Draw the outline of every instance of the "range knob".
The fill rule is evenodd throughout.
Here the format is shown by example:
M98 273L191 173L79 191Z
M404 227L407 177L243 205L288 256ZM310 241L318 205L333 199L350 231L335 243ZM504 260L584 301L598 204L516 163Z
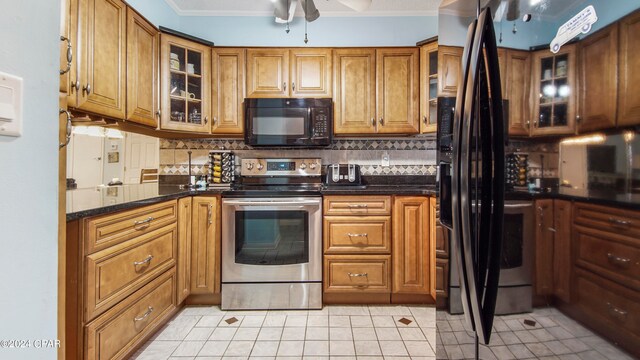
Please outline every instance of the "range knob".
M260 163L258 163L257 168L257 170L262 170L264 167L264 165Z
M251 162L247 163L247 166L246 166L248 170L252 170L253 168L253 163L249 163Z
M299 167L299 169L304 170L305 170L307 166L306 165L305 163L301 163Z
M309 166L311 170L315 170L317 166L317 164L315 163L311 163Z

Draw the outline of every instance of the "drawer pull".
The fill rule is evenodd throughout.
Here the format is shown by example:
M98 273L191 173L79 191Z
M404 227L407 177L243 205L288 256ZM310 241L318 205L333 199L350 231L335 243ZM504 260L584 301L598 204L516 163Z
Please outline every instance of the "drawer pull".
M148 217L147 219L134 222L134 226L136 229L137 230L142 230L150 226L150 223L155 219L152 217Z
M142 316L134 318L135 323L136 322L141 321L148 317L154 310L154 308L150 306L149 305L147 310Z
M351 273L349 272L347 273L349 277L367 277L368 275L368 273Z
M631 259L618 256L615 255L611 253L608 253L607 255L609 263L625 269L629 268L629 267L631 263Z
M153 256L152 255L148 255L148 257L141 261L139 261L133 262L133 265L136 266L146 264L150 262L153 258Z
M351 208L366 208L369 206L366 204L349 204L348 207Z
M628 312L624 310L618 308L612 305L611 303L607 302L608 311L610 316L617 319L618 320L623 322L627 320L626 319Z
M631 225L631 221L629 221L618 219L611 217L610 216L608 220L612 225L617 226L624 227L628 227Z
M351 233L347 233L347 236L350 237L368 237L368 234L367 233L357 234Z

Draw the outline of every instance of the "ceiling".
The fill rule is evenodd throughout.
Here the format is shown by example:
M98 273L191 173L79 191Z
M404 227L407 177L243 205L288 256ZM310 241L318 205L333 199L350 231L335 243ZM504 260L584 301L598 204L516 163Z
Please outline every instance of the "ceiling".
M588 1L582 0L518 0L517 2L520 13L531 13L534 17L554 19L562 16L582 3L588 3ZM477 2L474 0L442 0L440 7L440 13L451 15L470 16L475 16L476 12L476 6ZM481 5L485 6L490 3L493 7L500 3L506 3L506 0L481 0ZM583 4L584 8L587 4Z
M371 7L365 12L357 12L351 9L335 0L315 0L315 4L323 17L366 16L437 16L440 0L373 0ZM174 10L179 15L190 16L273 16L274 9L271 0L165 0ZM297 6L296 16L304 16L299 6Z

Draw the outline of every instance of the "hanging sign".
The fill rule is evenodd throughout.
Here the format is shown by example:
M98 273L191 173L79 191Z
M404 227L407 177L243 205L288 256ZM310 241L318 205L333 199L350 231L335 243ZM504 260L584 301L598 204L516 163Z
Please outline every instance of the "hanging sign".
M551 41L550 48L553 53L557 53L563 45L581 33L586 34L590 31L592 26L598 19L595 9L591 4L568 21L559 28L555 38Z

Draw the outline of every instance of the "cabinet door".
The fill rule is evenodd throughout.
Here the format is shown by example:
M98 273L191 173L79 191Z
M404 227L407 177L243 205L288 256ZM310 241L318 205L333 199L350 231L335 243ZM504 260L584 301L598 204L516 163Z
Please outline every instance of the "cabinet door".
M84 49L80 43L80 36L86 37L86 20L88 4L85 2L79 5L79 0L66 0L68 8L68 17L67 21L68 25L68 37L72 47L72 64L67 74L61 75L60 82L68 81L67 92L67 104L69 108L76 108L78 101L78 96L80 83L79 74L79 64L81 60L85 58ZM61 57L66 65L66 44L61 45ZM79 21L82 14L83 23ZM66 87L61 83L60 88Z
M211 81L210 60L211 52L210 47L162 33L161 38L161 120L160 128L168 130L174 130L201 133L210 133L211 126L209 122L210 110L210 91Z
M375 108L376 95L375 80L376 73L375 60L375 49L335 49L334 54L334 131L336 135L371 134L376 133Z
M618 104L618 117L617 122L618 126L624 126L640 124L640 89L640 35L640 12L636 12L620 21L620 50L619 54L620 68L619 67L620 76Z
M291 97L298 97L325 98L331 98L332 94L331 73L332 75L332 56L331 49L325 49L320 48L316 49L291 49Z
M420 133L432 133L437 131L437 111L438 67L438 46L437 41L423 46L420 50Z
M504 95L508 100L509 111L508 130L509 135L518 136L529 136L530 113L529 108L529 97L531 66L530 53L525 51L508 50L506 56L506 91Z
M71 0L61 0L60 27L60 37L68 40L61 40L60 45L60 65L59 63L60 75L59 92L64 93L68 93L69 89L69 72L73 63L73 47L74 43L71 42L70 35L70 26L71 18L77 15L71 15ZM72 57L69 60L68 55ZM71 62L67 61L71 60Z
M221 135L229 135L242 136L244 132L243 102L245 97L245 50L234 48L214 48L212 51L212 134Z
M456 97L457 95L458 82L462 74L462 56L463 48L457 47L439 46L438 53L438 96L449 97Z
M80 88L76 107L81 110L122 120L125 116L125 109L126 75L125 71L126 61L126 5L121 0L80 0L79 31L82 51L84 56L80 59L79 74Z
M554 225L553 200L549 199L535 201L536 211L535 256L535 293L538 295L551 295L553 292L553 253L554 249L553 238L553 234L552 230Z
M395 48L391 49L376 49L377 81L378 89L377 96L378 134L414 134L420 131L419 116L419 53L418 48Z
M149 23L132 9L128 8L127 15L127 120L157 128L158 98L158 56L159 34L155 27Z
M289 96L289 51L284 49L247 49L247 97L252 98L280 98Z
M214 197L193 197L192 233L191 266L191 294L214 294L220 292L220 253L219 249L220 245L219 204L218 199Z
M580 101L580 109L578 127L579 132L596 130L615 127L616 122L617 98L618 52L618 25L614 24L586 38L579 43Z
M553 291L554 295L568 303L570 302L571 272L572 268L571 249L571 239L572 235L571 231L572 223L572 206L570 201L562 200L554 200L553 218L555 231L553 234L553 270L554 274L553 279L554 289Z
M425 197L402 196L395 198L394 202L392 227L393 231L392 249L393 269L393 293L429 294L435 299L435 285L431 279L435 279L432 267L432 251L429 240L429 199Z
M542 50L533 54L532 62L533 66L532 77L533 119L532 136L562 135L575 134L575 104L576 100L575 61L575 44L565 46L555 55L546 50Z
M182 303L186 297L190 294L191 288L191 278L192 224L192 197L188 197L178 200L178 253L177 276L177 294L178 304Z

